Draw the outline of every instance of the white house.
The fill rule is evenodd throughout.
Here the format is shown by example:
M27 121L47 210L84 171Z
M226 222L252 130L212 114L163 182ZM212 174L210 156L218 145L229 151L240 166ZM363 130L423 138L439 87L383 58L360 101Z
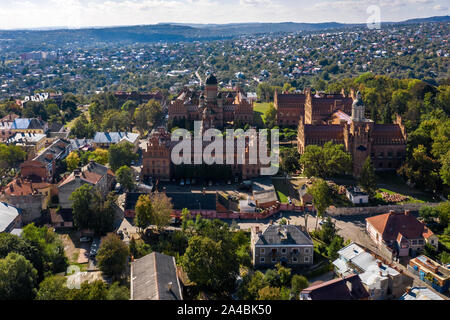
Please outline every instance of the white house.
M360 188L356 187L348 187L346 190L346 195L349 200L354 204L365 204L369 202L369 197L367 193L363 192Z

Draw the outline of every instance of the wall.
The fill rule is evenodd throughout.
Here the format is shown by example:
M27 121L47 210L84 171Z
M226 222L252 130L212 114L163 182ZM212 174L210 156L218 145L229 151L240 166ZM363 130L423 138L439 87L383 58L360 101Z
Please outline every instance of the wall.
M430 206L434 207L439 205L439 203L410 203L412 204L396 205L389 205L373 207L360 207L342 208L344 207L338 208L328 208L326 211L327 214L331 216L345 216L362 215L366 215L371 216L369 215L388 213L391 209L397 212L401 212L407 210L414 211L418 211L421 207L426 206Z

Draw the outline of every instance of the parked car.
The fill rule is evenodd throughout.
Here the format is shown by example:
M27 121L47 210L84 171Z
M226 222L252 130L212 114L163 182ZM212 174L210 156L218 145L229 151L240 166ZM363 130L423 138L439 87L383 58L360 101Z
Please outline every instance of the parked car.
M82 243L84 243L92 241L93 240L89 237L86 236L82 237L80 239L81 244Z

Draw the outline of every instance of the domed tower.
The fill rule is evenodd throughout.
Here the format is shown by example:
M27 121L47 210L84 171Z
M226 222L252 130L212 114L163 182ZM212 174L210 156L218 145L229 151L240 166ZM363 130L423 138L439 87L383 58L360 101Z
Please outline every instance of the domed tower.
M210 74L206 79L205 85L206 84L205 88L206 98L207 103L213 103L216 101L218 89L218 85L217 78L212 74Z
M361 93L358 91L356 95L356 99L353 101L352 110L352 121L357 122L364 122L365 120L365 107L362 98Z

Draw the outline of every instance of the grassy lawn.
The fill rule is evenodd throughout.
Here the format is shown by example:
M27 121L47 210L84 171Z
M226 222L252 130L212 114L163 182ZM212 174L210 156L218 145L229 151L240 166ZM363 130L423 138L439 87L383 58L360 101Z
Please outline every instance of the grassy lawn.
M265 125L265 114L266 112L269 108L270 103L255 103L254 106L254 117L255 125L257 125L259 127L264 127Z
M288 198L289 194L290 194L288 185L286 184L284 180L274 179L272 179L272 182L274 186L278 196L280 203L288 203Z

